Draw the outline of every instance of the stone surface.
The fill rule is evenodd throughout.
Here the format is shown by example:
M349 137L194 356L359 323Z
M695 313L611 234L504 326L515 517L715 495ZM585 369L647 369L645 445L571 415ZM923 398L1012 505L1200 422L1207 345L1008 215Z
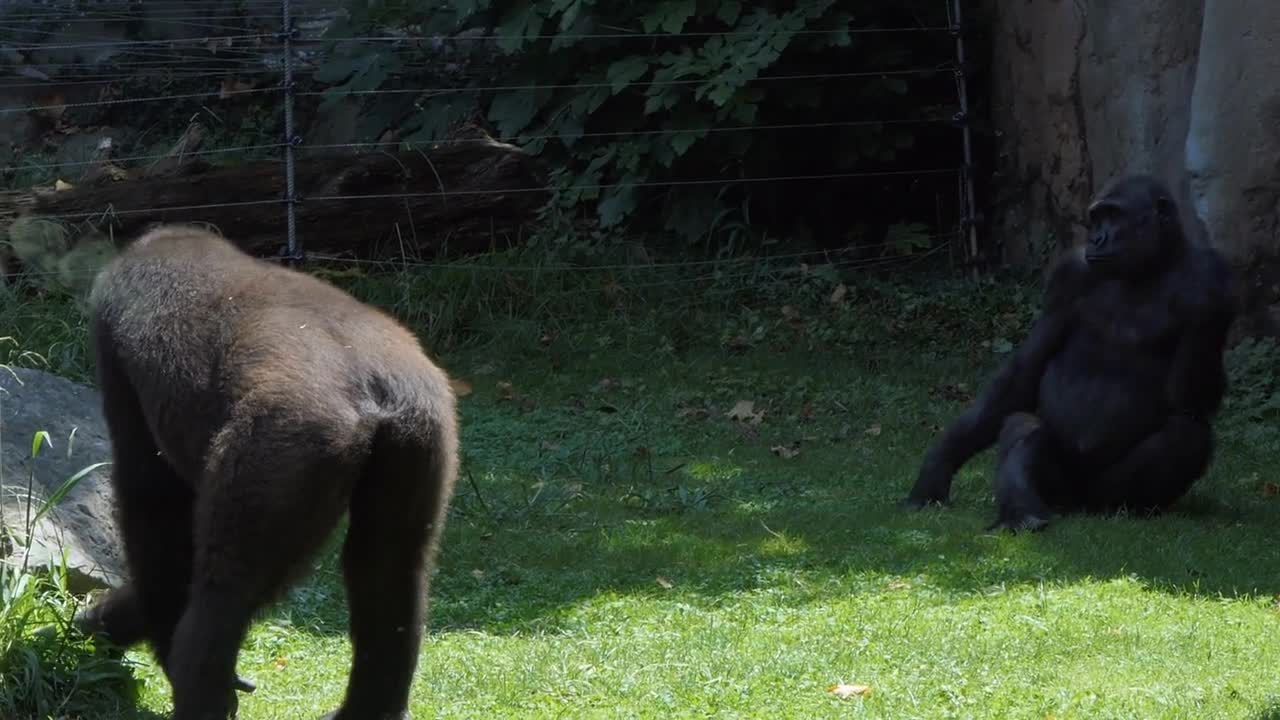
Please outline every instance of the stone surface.
M1195 75L1200 33L1201 0L1167 3L1156 0L1088 0L1033 3L997 0L990 7L993 32L992 122L1002 133L998 184L1015 194L996 211L993 231L1005 242L1007 260L1022 262L1084 238L1083 210L1094 189L1118 173L1146 170L1169 180L1186 206L1183 149L1190 118L1188 111Z
M1275 264L1280 257L1280 20L1280 4L1263 0L1044 0L989 0L982 4L992 32L992 124L1001 134L995 166L998 202L989 212L991 238L1004 247L1004 259L1017 263L1039 261L1047 251L1082 239L1084 205L1094 190L1109 179L1124 172L1147 171L1168 181L1180 201L1189 233L1222 249L1237 271L1247 311L1246 323L1261 331L1277 330L1269 307L1280 301Z
M100 400L96 390L41 371L19 368L0 368L0 510L5 528L21 539L25 534L28 483L34 470L32 516L57 488L82 469L111 459L109 440L100 409ZM87 474L35 528L29 563L39 566L51 561L59 563L65 548L71 584L75 590L118 585L123 579L125 569L114 526L113 505L108 482L109 466L101 467ZM45 445L33 460L32 439L41 430L48 432L53 446ZM22 562L24 550L20 545L4 562Z
M1030 3L998 1L988 15L993 33L991 93L992 122L1002 134L997 193L1006 198L997 209L993 227L1005 245L1006 259L1017 263L1034 259L1058 246L1067 244L1081 231L1075 219L1077 209L1089 193L1087 146L1078 106L1076 61L1086 18L1073 2Z
M1276 283L1280 230L1280 5L1266 0L1206 0L1205 21L1195 91L1190 104L1191 128L1186 144L1187 167L1194 206L1210 240L1225 252L1242 272L1243 289L1259 308L1280 303L1280 289ZM1258 319L1262 331L1276 331L1273 312Z

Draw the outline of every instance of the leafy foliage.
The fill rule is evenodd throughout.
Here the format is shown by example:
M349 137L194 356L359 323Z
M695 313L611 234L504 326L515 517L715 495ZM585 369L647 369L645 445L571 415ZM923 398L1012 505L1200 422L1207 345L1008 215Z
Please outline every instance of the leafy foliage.
M442 142L462 119L482 118L496 136L541 156L552 171L553 197L544 210L550 237L583 235L599 241L626 231L650 231L719 249L753 240L751 227L765 225L792 236L846 240L851 221L831 209L870 189L844 182L759 182L768 178L858 173L902 166L904 155L927 150L917 144L919 125L859 121L943 115L955 92L948 74L892 74L896 70L938 66L950 58L951 47L936 34L854 34L855 27L943 25L933 5L864 0L855 8L829 0L747 3L736 0L649 0L627 3L586 0L517 1L451 0L433 5L361 1L351 3L346 20L329 32L335 39L368 36L387 26L409 28L414 36L451 35L452 51L443 40L400 46L378 41L334 41L313 79L329 86L327 102L376 89L404 91L373 96L365 110L367 141L395 126L406 145ZM925 220L936 221L934 197L902 217L878 218L886 253L909 254L931 244ZM869 202L865 216L889 210ZM415 94L425 80L439 89ZM490 64L472 62L488 49Z
M1230 384L1230 390L1224 406L1231 411L1224 414L1222 423L1224 435L1240 439L1253 446L1273 446L1280 442L1280 384L1275 375L1275 369L1280 361L1280 346L1274 338L1246 337L1227 351L1225 358Z

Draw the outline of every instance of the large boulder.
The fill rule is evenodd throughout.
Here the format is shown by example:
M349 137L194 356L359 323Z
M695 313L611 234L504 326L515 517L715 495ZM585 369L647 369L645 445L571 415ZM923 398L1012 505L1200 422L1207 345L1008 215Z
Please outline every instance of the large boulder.
M1190 130L1186 143L1187 168L1194 207L1210 239L1241 269L1244 293L1256 305L1266 309L1264 316L1256 318L1259 330L1275 330L1280 324L1276 309L1280 299L1280 242L1280 104L1280 5L1272 0L1207 0L1195 89L1189 105Z
M72 590L82 591L96 587L117 586L124 580L125 567L114 524L112 496L108 484L109 465L89 472L34 528L30 536L25 533L29 507L31 517L56 490L82 469L111 459L109 440L96 390L38 370L0 367L0 522L15 541L5 562L42 566L61 562L65 550ZM33 439L40 430L48 433L51 443L32 456ZM26 537L30 537L30 555L26 550Z
M1186 206L1183 148L1190 119L1187 111L1192 93L1200 34L1201 0L1168 3L1157 0L1052 2L994 1L988 15L993 33L992 122L1002 133L999 168L1001 188L1015 195L995 213L993 230L1003 240L1009 262L1023 262L1084 238L1083 210L1094 189L1116 174L1133 171L1151 172L1171 181ZM1189 207L1185 219L1192 220Z
M1020 0L987 0L984 7L991 32L992 123L999 132L996 193L1003 200L989 212L991 237L1004 247L1004 260L1016 263L1040 260L1049 250L1081 240L1084 204L1097 187L1123 172L1150 172L1170 183L1183 207L1183 218L1193 236L1222 249L1236 270L1247 312L1244 325L1255 331L1280 331L1271 308L1280 296L1280 163L1280 14L1280 3L1257 0L1130 0L1058 0L1030 3Z

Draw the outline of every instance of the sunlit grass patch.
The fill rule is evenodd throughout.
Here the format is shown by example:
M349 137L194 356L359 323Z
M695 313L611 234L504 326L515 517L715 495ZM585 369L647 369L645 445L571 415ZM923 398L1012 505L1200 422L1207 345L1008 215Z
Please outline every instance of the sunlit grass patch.
M734 290L734 302L706 301L697 292L653 298L582 290L591 301L521 308L494 285L472 280L475 292L435 326L443 363L475 390L461 401L464 464L433 587L430 627L413 693L415 717L1106 718L1280 718L1280 643L1278 517L1275 416L1270 409L1272 348L1250 345L1232 356L1233 389L1213 471L1182 504L1161 518L1074 517L1036 534L991 534L990 453L979 457L957 476L953 508L912 512L899 509L929 438L963 407L1030 315L1023 291L949 285L933 294L899 286L861 291L848 307L832 307L829 293L791 284ZM316 572L252 628L239 667L260 686L240 704L243 718L316 717L340 703L350 659L343 591L336 556L340 535L315 560ZM367 289L420 324L449 288L396 276ZM170 691L147 654L135 649L144 712L165 712ZM31 321L18 329L53 346L60 325ZM842 684L870 689L841 698L829 690Z

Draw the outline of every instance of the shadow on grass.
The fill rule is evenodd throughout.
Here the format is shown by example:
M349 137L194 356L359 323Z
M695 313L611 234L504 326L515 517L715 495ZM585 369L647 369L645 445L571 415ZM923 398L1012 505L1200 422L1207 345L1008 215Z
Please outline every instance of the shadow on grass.
M960 597L1003 587L1134 578L1155 591L1209 598L1280 592L1280 556L1273 552L1280 502L1265 499L1239 481L1269 461L1256 448L1225 446L1211 476L1171 512L1156 518L1078 516L1061 519L1044 532L1014 536L983 532L994 511L988 492L991 457L973 462L956 481L953 508L912 511L899 509L934 425L954 415L957 403L942 407L927 398L942 368L823 376L806 365L777 367L775 358L744 358L732 369L717 355L706 364L636 370L630 381L598 391L582 378L621 374L617 368L577 368L570 381L529 361L522 376L495 371L493 377L514 380L516 399L480 387L463 405L464 446L468 451L432 589L431 631L470 629L506 633L554 629L583 602L602 596L678 596L681 602L709 604L756 590L777 591L771 601L801 604L852 594L880 592L902 579ZM293 626L319 634L346 635L347 615L337 557L341 532L318 558L319 569L268 615L288 615ZM724 418L725 409L743 397L773 398L774 419L745 429ZM815 398L824 411L808 424L784 416L787 407ZM803 434L810 437L797 458L778 457L769 448ZM700 421L685 413L716 406ZM792 387L809 375L799 394Z
M992 454L974 460L957 479L951 509L899 509L935 425L952 417L960 405L933 403L930 388L951 370L899 368L894 374L814 375L811 364L776 368L757 356L732 369L719 357L709 364L635 371L630 391L616 383L603 395L528 364L526 377L504 375L537 406L477 393L464 404L465 475L458 488L432 590L431 630L476 629L499 633L553 628L579 604L598 596L679 594L681 602L716 602L734 593L779 589L783 602L804 603L846 594L877 592L902 579L959 596L993 588L1133 578L1155 591L1207 598L1280 593L1280 555L1273 552L1280 502L1263 498L1246 479L1269 462L1256 448L1225 442L1210 476L1176 507L1158 518L1068 516L1039 533L1014 535L983 532L995 511L988 491ZM288 613L294 625L322 634L344 634L348 623L336 553L340 537L322 555L320 570L276 612ZM775 420L746 430L723 418L725 409L742 396L775 398ZM807 423L783 416L787 402L799 406L807 397L829 409ZM809 437L799 458L780 458L769 449L802 434ZM719 406L698 421L686 415L715 403ZM577 380L607 371L577 367ZM706 399L720 386L729 387L716 401ZM792 390L798 377L806 383L800 394Z
M797 490L797 497L768 482L753 488L749 477L692 509L645 510L626 507L624 487L602 488L600 497L554 515L508 523L473 515L451 519L432 592L432 631L475 629L493 633L551 630L582 601L601 595L662 597L669 582L686 602L712 604L727 595L783 587L783 601L804 604L837 595L882 591L901 578L956 595L981 593L993 587L1135 578L1157 591L1199 597L1272 594L1280 590L1280 557L1270 550L1274 513L1258 508L1236 509L1201 491L1161 517L1068 517L1041 533L1013 535L983 532L992 508L986 498L961 496L952 509L899 510L895 497L860 498L840 488ZM299 597L315 599L293 621L320 634L345 634L346 622L340 574L329 551L321 571Z
M1280 720L1280 704L1273 704L1273 705L1263 710L1259 713L1253 716L1253 720Z
M8 678L0 677L0 714L7 718L38 717L94 718L104 720L165 720L166 716L137 706L141 685L130 667L121 663L119 651L92 648L73 640L69 641L58 632L33 634L14 641L0 659L0 668Z

